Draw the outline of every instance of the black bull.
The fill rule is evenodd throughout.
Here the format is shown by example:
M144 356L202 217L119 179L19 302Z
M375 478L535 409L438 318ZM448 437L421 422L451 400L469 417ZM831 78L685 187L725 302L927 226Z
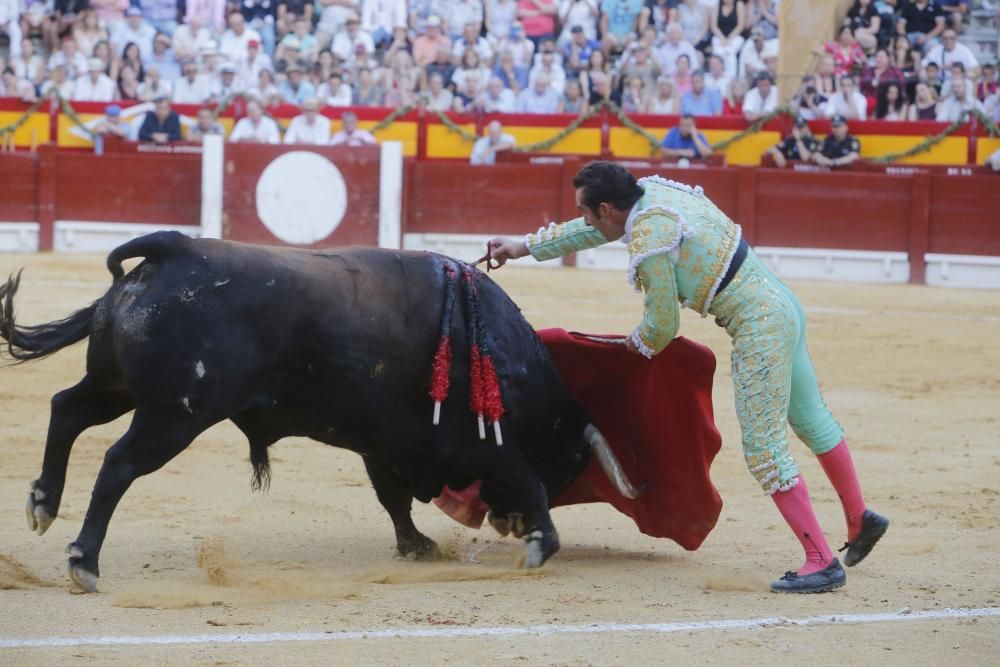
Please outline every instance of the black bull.
M89 336L86 374L78 384L54 395L41 475L32 485L27 504L28 525L41 535L58 514L72 445L82 431L135 410L128 430L106 453L79 536L68 548L70 579L86 590L96 590L99 555L113 511L133 481L162 467L211 426L228 418L248 437L255 487L269 482L268 446L285 436L303 436L360 453L377 495L393 521L399 553L423 558L437 555L436 544L417 530L410 516L412 499L428 502L447 485L458 490L481 479L481 498L491 507L494 526L525 536L526 565L539 566L558 549L558 538L547 507L587 467L592 448L624 494L635 495L600 435L566 390L543 344L503 290L477 270L473 273L506 408L502 423L505 445L479 441L475 415L470 412L465 308L455 307L451 325L453 345L452 387L438 426L432 425L432 402L428 394L432 361L437 344L446 285L443 256L362 248L308 251L242 245L163 232L136 239L109 253L108 264L114 285L90 306L54 323L22 327L15 325L13 303L20 275L0 287L0 329L10 355L20 361L44 357ZM120 263L129 258L145 259L126 275Z

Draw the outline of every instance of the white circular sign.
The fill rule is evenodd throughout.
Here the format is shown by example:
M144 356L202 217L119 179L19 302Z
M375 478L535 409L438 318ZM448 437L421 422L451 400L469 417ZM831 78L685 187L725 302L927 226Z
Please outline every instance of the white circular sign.
M347 190L343 176L334 164L321 155L305 151L293 151L276 157L262 172L256 187L256 208L260 220L277 238L286 243L300 245L312 244L327 238L341 223L347 208Z

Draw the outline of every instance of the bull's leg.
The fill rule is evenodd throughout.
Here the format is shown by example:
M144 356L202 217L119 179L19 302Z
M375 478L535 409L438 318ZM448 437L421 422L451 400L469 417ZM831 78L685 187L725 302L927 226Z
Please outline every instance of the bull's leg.
M107 390L88 374L76 385L56 394L51 401L51 414L40 478L32 482L26 506L26 511L29 528L41 535L46 531L58 514L64 488L70 452L77 437L87 428L112 421L134 407L131 397L124 392Z
M418 531L412 520L411 514L412 496L407 489L407 481L392 470L390 466L373 460L369 457L364 457L365 465L379 500L390 516L394 526L397 542L398 556L420 560L435 560L440 558L441 554L435 542Z
M99 574L99 556L109 523L117 505L134 480L157 470L186 448L209 423L191 423L189 415L177 411L139 407L136 411L129 429L107 452L93 491L90 504L81 531L76 540L67 547L69 557L69 575L72 581L88 592L95 591Z
M509 529L525 540L523 567L532 568L539 567L559 550L559 539L548 509L548 500L544 486L532 469L519 458L515 459L509 455L500 457L489 464L480 489L481 499L493 508L494 520L502 523L498 530Z

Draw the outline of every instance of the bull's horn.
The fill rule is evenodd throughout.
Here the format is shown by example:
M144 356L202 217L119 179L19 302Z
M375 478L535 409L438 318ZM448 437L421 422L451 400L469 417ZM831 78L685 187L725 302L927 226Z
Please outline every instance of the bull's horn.
M638 489L629 481L620 463L615 456L608 442L594 425L588 424L584 432L584 437L593 450L603 470L618 491L625 497L633 500L639 497L645 489L645 484Z

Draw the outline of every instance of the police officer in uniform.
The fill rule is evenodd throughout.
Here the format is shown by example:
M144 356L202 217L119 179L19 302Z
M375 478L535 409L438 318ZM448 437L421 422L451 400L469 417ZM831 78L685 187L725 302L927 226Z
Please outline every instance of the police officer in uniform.
M792 133L779 143L768 149L767 154L771 156L776 166L785 167L788 160L801 161L806 162L811 160L813 155L819 147L819 142L811 133L806 119L798 115L795 121Z
M860 143L856 138L848 134L848 128L845 119L839 115L835 115L831 120L831 132L824 140L818 153L814 153L814 161L821 166L833 167L849 165L860 159Z

